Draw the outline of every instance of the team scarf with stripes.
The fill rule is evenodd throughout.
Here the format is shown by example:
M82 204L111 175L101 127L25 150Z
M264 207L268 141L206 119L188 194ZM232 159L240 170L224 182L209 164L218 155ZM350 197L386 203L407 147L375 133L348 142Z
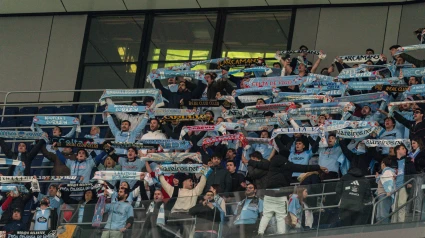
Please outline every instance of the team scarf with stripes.
M335 81L335 77L322 75L318 74L310 74L306 77L304 77L304 82L302 83L302 87L303 86L319 85L325 82L333 82Z
M353 121L333 120L326 120L323 126L327 128L329 128L329 130L338 130L343 129L348 127L355 128L363 128L368 127L368 128L372 127L379 126L378 122L374 121Z
M199 109L183 109L165 108L156 108L152 110L149 110L148 112L152 118L153 117L158 116L158 117L163 116L171 116L175 115L184 116L195 115L199 114Z
M341 75L341 73L336 77L339 79L348 79L361 78L365 78L365 77L369 78L373 78L380 77L380 75L373 71L371 72L368 71L364 72L360 72L362 73L354 72L350 72L346 74Z
M285 103L281 103L265 104L261 105L247 106L243 109L245 115L247 112L258 111L286 111L290 109L292 109L296 107L294 103L292 102L283 102Z
M144 145L159 145L164 149L165 149L186 150L191 148L191 145L189 141L182 140L166 139L143 139L138 141L138 142L143 144Z
M147 155L140 158L141 159L145 161L162 162L173 162L180 163L186 159L190 159L193 160L198 163L202 163L202 156L198 153L179 153L175 152L173 153L148 153Z
M81 133L80 122L77 117L63 116L36 116L33 118L33 122L31 126L31 130L34 131L35 129L35 125L64 126L76 126L76 131Z
M408 139L368 139L361 141L368 147L389 147L389 148L397 146L402 144L405 145L410 151L410 140Z
M223 77L225 77L242 72L252 72L256 73L254 72L264 73L268 71L269 69L268 67L264 67L260 66L261 67L254 67L242 69L237 70L228 72L227 75L223 75Z
M115 171L109 170L107 171L96 171L93 178L91 179L96 180L108 180L106 181L115 180L140 180L141 178L142 172L128 171Z
M324 88L306 88L302 90L303 93L312 94L323 94L329 96L333 96L344 95L347 88L348 87L342 87L341 89L337 90L330 90L326 87L322 87Z
M0 158L0 165L9 165L18 166L22 166L22 161L11 159L4 158Z
M171 67L171 70L186 70L194 67L201 64L219 64L217 63L230 59L228 58L219 58L215 59L212 59L200 61L187 62L182 64L182 65L175 66Z
M348 83L348 88L352 90L371 90L374 86L379 84L388 85L405 85L405 82L395 77L391 77L393 78L388 78L375 80L369 81L349 82Z
M204 147L209 144L218 142L227 141L238 140L242 145L242 147L244 147L249 144L248 143L248 142L243 134L244 133L238 133L234 134L231 134L222 136L218 136L206 138L203 139L202 146Z
M394 112L396 106L402 105L409 104L425 103L425 100L418 100L414 101L408 101L396 102L392 102L388 104L389 116L393 116L393 112Z
M176 115L164 116L160 121L160 123L175 121L203 121L208 122L212 121L212 118L210 116L203 114L199 115Z
M280 51L280 54L283 55L289 54L300 53L304 53L316 55L320 55L321 54L320 51L314 50L287 50L283 51Z
M129 113L142 113L146 112L147 109L146 106L140 106L122 105L108 105L108 106L105 110L105 112L116 113L116 112Z
M220 68L224 66L228 66L233 67L250 65L254 64L257 65L261 62L265 62L264 61L263 59L255 58L237 58L233 59L229 58L226 58L225 60L218 62L217 66Z
M336 97L332 99L335 102L344 102L361 103L368 102L387 101L388 99L388 95L383 92L377 92L379 93L375 93L361 94L352 96Z
M159 164L158 169L160 173L164 173L168 174L170 173L174 174L176 173L195 174L203 174L207 177L211 172L212 170L208 167L206 167L201 164L163 164L165 165L160 165Z
M252 78L247 82L244 83L249 87L273 87L292 86L302 84L305 79L302 77L296 75L294 76L284 76L268 77Z
M281 134L292 134L296 133L309 134L321 134L324 132L318 127L300 127L296 128L282 128L274 129L272 133L271 139L273 139L277 136Z
M343 129L337 130L337 136L343 138L347 139L358 138L363 138L368 136L373 132L378 132L381 130L377 129L379 127L365 127L367 128L351 129Z
M399 47L394 55L394 56L397 55L408 52L419 50L425 49L425 44L417 44L419 45L414 45Z
M232 118L235 119L243 118L247 116L251 118L260 117L264 117L267 112L265 111L257 111L259 110L253 111L246 111L243 109L232 109L222 112L222 117L226 119Z
M250 145L251 144L267 144L267 145L271 143L272 140L269 138L258 138L252 137L248 137L246 138Z
M182 140L183 137L190 131L196 132L205 131L217 131L223 133L221 134L226 134L226 129L223 125L219 124L217 125L207 125L189 126L184 126L181 131L179 139Z
M7 183L24 182L24 183L28 182L32 182L32 181L34 178L34 176L0 176L0 183ZM48 179L52 181L60 181L64 180L69 181L73 181L77 180L78 177L76 176L37 176L36 179L39 180L43 180Z
M250 103L256 103L258 99L262 99L267 103L271 103L272 99L273 98L268 96L262 95L242 95L244 96L239 96L238 98L241 102L245 104Z
M425 85L423 84L416 84L418 85L414 85L410 86L410 88L404 92L404 95L412 95L421 94L425 93Z
M40 132L22 131L16 131L4 130L0 130L0 136L1 138L16 139L35 139L35 140L43 138L43 136L44 132Z
M425 76L425 68L404 68L400 69L400 75L403 77L410 77L412 76L417 77L421 77Z
M326 102L329 102L331 99L332 98L328 95L312 95L308 93L293 93L281 92L276 95L275 102L286 101L292 102L295 101L315 100L323 100L324 104Z
M80 184L74 183L72 184L62 184L59 189L60 191L71 192L81 192L89 190L93 190L97 189L101 187L101 184L83 183L78 183Z
M234 97L237 97L243 94L256 93L256 92L261 93L262 93L265 95L272 96L275 90L276 91L278 90L273 88L269 86L259 87L257 86L252 88L239 89L235 90ZM280 91L279 89L278 91Z
M402 93L406 91L409 87L410 86L402 86L386 85L378 84L373 87L372 90L377 91L384 91L390 93Z
M105 105L106 103L106 98L114 98L133 97L147 97L145 96L153 97L156 103L157 104L162 102L162 97L158 89L107 89L102 95L99 101L101 105Z
M339 56L337 57L341 59L346 63L352 63L354 64L363 63L369 60L376 62L377 61L380 59L380 55L378 54L374 54L372 55L351 55ZM337 62L337 59L335 59L335 62Z

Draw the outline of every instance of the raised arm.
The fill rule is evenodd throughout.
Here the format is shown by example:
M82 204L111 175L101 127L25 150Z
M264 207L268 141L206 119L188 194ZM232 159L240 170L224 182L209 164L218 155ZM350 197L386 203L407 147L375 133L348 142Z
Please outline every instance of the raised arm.
M147 111L144 115L143 119L142 120L137 126L131 133L135 135L137 135L141 134L141 133L145 127L148 121L149 117L147 113Z
M77 125L74 125L69 133L68 133L64 136L62 137L66 138L70 138L73 137L76 131Z
M397 112L394 112L394 118L400 123L410 130L412 127L412 123L413 125L414 121L407 120L407 119Z
M127 113L119 112L115 112L114 115L119 119L122 121L125 120L129 120L129 115ZM107 105L113 105L111 106L115 105L111 98L106 98L106 101Z
M59 150L56 150L56 154L58 158L62 163L66 165L67 159Z
M120 131L115 124L114 120L113 119L109 113L107 113L107 118L108 124L110 128L113 135L116 136Z
M40 150L44 147L45 147L45 143L46 143L44 139L40 139L36 145L32 148L28 155L29 160L32 161L37 155Z

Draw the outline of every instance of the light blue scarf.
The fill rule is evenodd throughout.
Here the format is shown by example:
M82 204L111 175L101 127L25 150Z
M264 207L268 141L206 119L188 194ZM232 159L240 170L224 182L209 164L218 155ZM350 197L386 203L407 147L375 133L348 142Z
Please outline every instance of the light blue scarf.
M0 137L3 138L23 139L41 139L43 136L44 132L40 132L22 131L16 131L0 130Z
M103 94L99 100L100 104L102 105L106 104L106 98L112 98L121 97L119 98L126 97L144 97L148 96L154 98L156 104L160 104L163 100L158 89L115 89L117 90L111 89L107 89L104 94Z
M146 112L146 106L140 106L122 105L108 105L107 110L106 108L105 112L116 113L116 112L131 113L136 112L138 113L142 113Z
M81 132L80 124L79 120L75 117L63 116L38 116L34 117L33 122L31 126L32 131L34 131L34 126L37 125L45 125L64 126L68 126L73 125L77 126L76 129L77 132Z
M425 68L403 68L402 67L401 72L404 78L405 77L410 77L412 76L417 77L421 77L425 76Z

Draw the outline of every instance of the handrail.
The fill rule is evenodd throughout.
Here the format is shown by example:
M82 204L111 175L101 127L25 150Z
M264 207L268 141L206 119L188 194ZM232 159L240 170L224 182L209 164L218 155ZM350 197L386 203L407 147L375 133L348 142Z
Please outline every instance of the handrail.
M380 197L378 196L373 199L373 207L372 214L371 225L375 224L374 223L374 221L376 210L376 208L377 204L381 203L386 198L381 199L376 202L375 201ZM390 196L397 193L399 191L403 188L405 188L406 185L413 181L415 182L415 186L416 184L416 179L414 178L412 178L410 179L404 183L397 189L393 191L389 194ZM394 202L394 205L397 201L397 197ZM390 216L394 213L393 211L388 217ZM402 207L408 203L407 201L401 208ZM401 209L397 209L396 212L399 210ZM387 217L380 221L379 222L387 218ZM416 194L415 199L417 196Z

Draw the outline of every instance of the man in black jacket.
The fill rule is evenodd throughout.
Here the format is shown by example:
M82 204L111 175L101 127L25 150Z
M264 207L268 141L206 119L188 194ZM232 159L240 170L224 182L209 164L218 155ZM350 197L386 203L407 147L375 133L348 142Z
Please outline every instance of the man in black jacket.
M39 140L37 144L32 148L30 152L27 151L26 144L24 143L19 143L17 152L14 152L8 147L3 138L0 138L0 146L2 150L2 151L6 156L8 158L17 160L22 161L22 165L24 168L24 173L20 174L18 166L13 166L15 165L10 166L7 172L7 176L30 176L31 166L31 164L33 160L37 155L40 150L45 143L44 139Z
M18 193L13 196L13 199L11 203L8 207L3 213L0 220L0 224L6 224L12 221L12 220L16 220L14 216L15 211L20 210L18 211L23 211L27 202L31 199L32 195L31 193L25 194L23 194L18 191ZM7 196L4 196L2 201L0 203L1 205L7 198ZM26 184L27 189L29 190L30 185Z
M216 184L220 185L220 187L224 193L227 193L232 192L232 178L230 173L225 169L221 166L221 161L222 159L220 155L214 154L211 159L213 166L211 167L212 171L210 175L208 176L204 190L204 193L210 190L211 185Z
M263 170L258 168L254 168L252 165L248 165L248 170L247 179L249 179L252 183L256 185L257 189L261 190L266 188L266 182L268 170ZM250 160L257 161L262 161L265 163L269 163L269 161L268 160L264 160L261 153L257 151L255 151L248 156L250 156Z
M241 174L236 172L236 165L234 161L233 160L229 160L226 164L226 168L230 174L231 175L232 183L232 190L233 192L244 191L246 187L246 183L244 175Z
M336 194L341 197L340 208L340 218L343 226L361 225L365 223L364 217L363 213L365 212L364 208L366 203L370 202L372 197L370 187L370 183L364 176L360 168L351 168L341 179L341 181L337 184L336 189Z
M168 108L180 108L181 99L182 100L186 100L197 99L201 98L202 94L205 90L206 86L203 82L199 81L197 86L195 90L192 92L187 89L186 86L185 82L180 82L178 88L177 92L172 92L168 89L164 88L160 80L155 80L154 82L155 88L161 90L163 97L169 101L167 107Z
M220 220L221 220L220 211L217 207L218 205L214 203L214 192L208 191L201 202L197 204L189 210L189 215L196 216L195 235L194 237L218 237L219 228Z
M424 142L425 134L425 122L423 121L424 115L424 110L420 107L416 108L413 112L414 112L413 117L414 121L407 120L404 116L397 112L394 112L394 118L400 123L410 130L409 139L412 139L416 137L421 138Z

